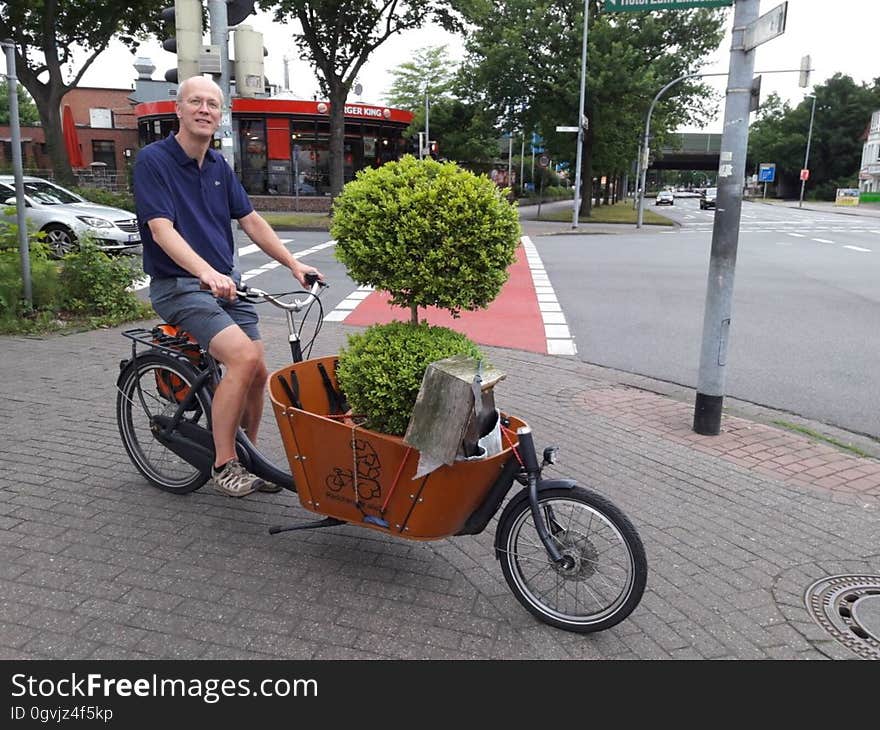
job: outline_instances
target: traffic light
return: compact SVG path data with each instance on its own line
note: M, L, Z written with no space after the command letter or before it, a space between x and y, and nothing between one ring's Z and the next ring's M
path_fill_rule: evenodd
M761 75L753 77L750 93L750 104L749 111L752 112L758 111L760 105Z
M177 54L177 68L166 71L165 80L174 83L181 83L186 79L200 74L199 63L199 57L202 47L203 34L202 25L202 5L201 0L174 0L174 6L162 10L161 17L168 22L173 21L175 28L174 37L166 39L163 43L163 49Z
M799 87L806 88L809 86L811 67L811 59L810 55L804 55L801 60L799 79Z
M262 33L254 30L249 26L237 26L234 30L234 72L236 92L239 97L252 97L264 93L265 87L263 61L265 53Z

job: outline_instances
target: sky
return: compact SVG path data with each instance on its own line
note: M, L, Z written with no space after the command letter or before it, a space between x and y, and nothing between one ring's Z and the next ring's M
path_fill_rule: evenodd
M803 55L810 54L813 68L811 83L820 83L837 72L848 74L857 82L869 82L880 75L880 56L876 53L880 14L880 0L789 0L787 26L783 35L756 48L756 72L798 68ZM392 82L392 70L420 48L447 43L450 58L457 60L463 56L463 41L436 26L392 37L377 49L358 77L364 91L359 97L352 93L350 101L381 104ZM300 60L291 39L291 27L275 23L268 13L259 12L244 22L264 34L264 45L270 53L264 62L265 74L271 83L283 86L285 57L289 58L290 90L296 98L310 99L319 92L316 79L308 63ZM153 40L143 44L134 54L120 44L114 44L98 58L82 79L80 85L131 89L136 75L132 67L136 55L150 57L157 68L152 77L162 79L165 71L175 65L175 55L162 50L160 41ZM798 88L798 73L762 74L762 99L774 91L794 105L810 90ZM733 12L731 7L726 24L726 35L719 48L706 62L703 72L727 72L729 63L730 30ZM725 76L705 80L719 92L718 115L703 131L721 132ZM763 14L780 4L781 0L762 0L759 11ZM0 68L6 68L4 57Z

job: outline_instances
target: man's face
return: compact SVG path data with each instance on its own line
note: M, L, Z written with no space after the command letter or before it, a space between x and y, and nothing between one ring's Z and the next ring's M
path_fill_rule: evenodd
M177 105L177 113L182 131L199 138L213 137L214 132L218 129L221 117L221 96L216 87L206 79L194 79L187 86L182 100Z

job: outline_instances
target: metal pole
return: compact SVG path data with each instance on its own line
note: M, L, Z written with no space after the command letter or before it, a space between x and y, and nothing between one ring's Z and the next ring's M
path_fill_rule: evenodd
M430 157L430 141L429 124L430 106L427 83L425 89L425 143L426 155Z
M511 186L512 160L512 152L513 132L511 131L509 135L508 152L507 186Z
M532 149L531 162L531 180L534 187L535 175L535 155L534 144L532 144L531 149Z
M575 182L574 205L572 220L572 228L577 230L578 224L582 184L581 175L581 168L584 142L584 138L586 70L588 39L589 5L589 0L584 0L584 18L580 84L580 95L578 124Z
M816 103L816 97L814 93L812 96L812 105L810 121L806 148L804 165L803 169L807 170L808 166L810 150ZM799 208L802 208L806 180L802 178L799 201Z
M221 146L220 151L224 158L234 171L235 167L232 120L231 111L232 107L229 65L228 38L228 17L226 0L209 0L208 5L210 20L210 34L211 44L219 46L221 70L220 75L213 74L215 80L221 88L223 95L221 122L217 132L219 136ZM244 83L244 79L238 79L237 83Z
M743 46L745 28L758 18L760 0L737 0L735 7L723 130L717 184L717 198L707 282L701 349L693 425L693 431L705 435L718 435L720 430L732 312L733 288L746 162L751 93L755 56L754 50L746 51Z
M524 153L525 137L523 131L521 138L521 151L520 170L520 174L518 182L519 183L520 195L521 195L523 190L524 168Z
M16 198L16 219L18 230L18 246L20 254L24 306L28 310L32 310L32 287L28 237L25 213L26 205L24 195L21 139L14 40L7 39L0 42L6 54L7 79L9 99L12 156Z

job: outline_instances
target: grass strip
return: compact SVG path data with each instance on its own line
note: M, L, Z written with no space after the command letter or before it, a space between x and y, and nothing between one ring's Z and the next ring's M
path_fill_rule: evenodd
M276 230L301 230L305 229L318 230L328 230L332 221L329 215L325 213L287 213L261 212L262 217Z
M774 420L772 423L782 428L799 433L829 444L846 451L862 457L873 458L872 455L855 446L843 442L833 437L824 435L809 428L781 420Z
M621 201L612 205L592 206L591 217L579 217L579 223L618 224L636 224L637 212L633 207L632 201ZM670 219L658 214L645 208L642 223L650 225L673 226L674 222ZM570 221L572 217L571 211L565 210L552 210L554 211L543 212L538 220L545 221Z

